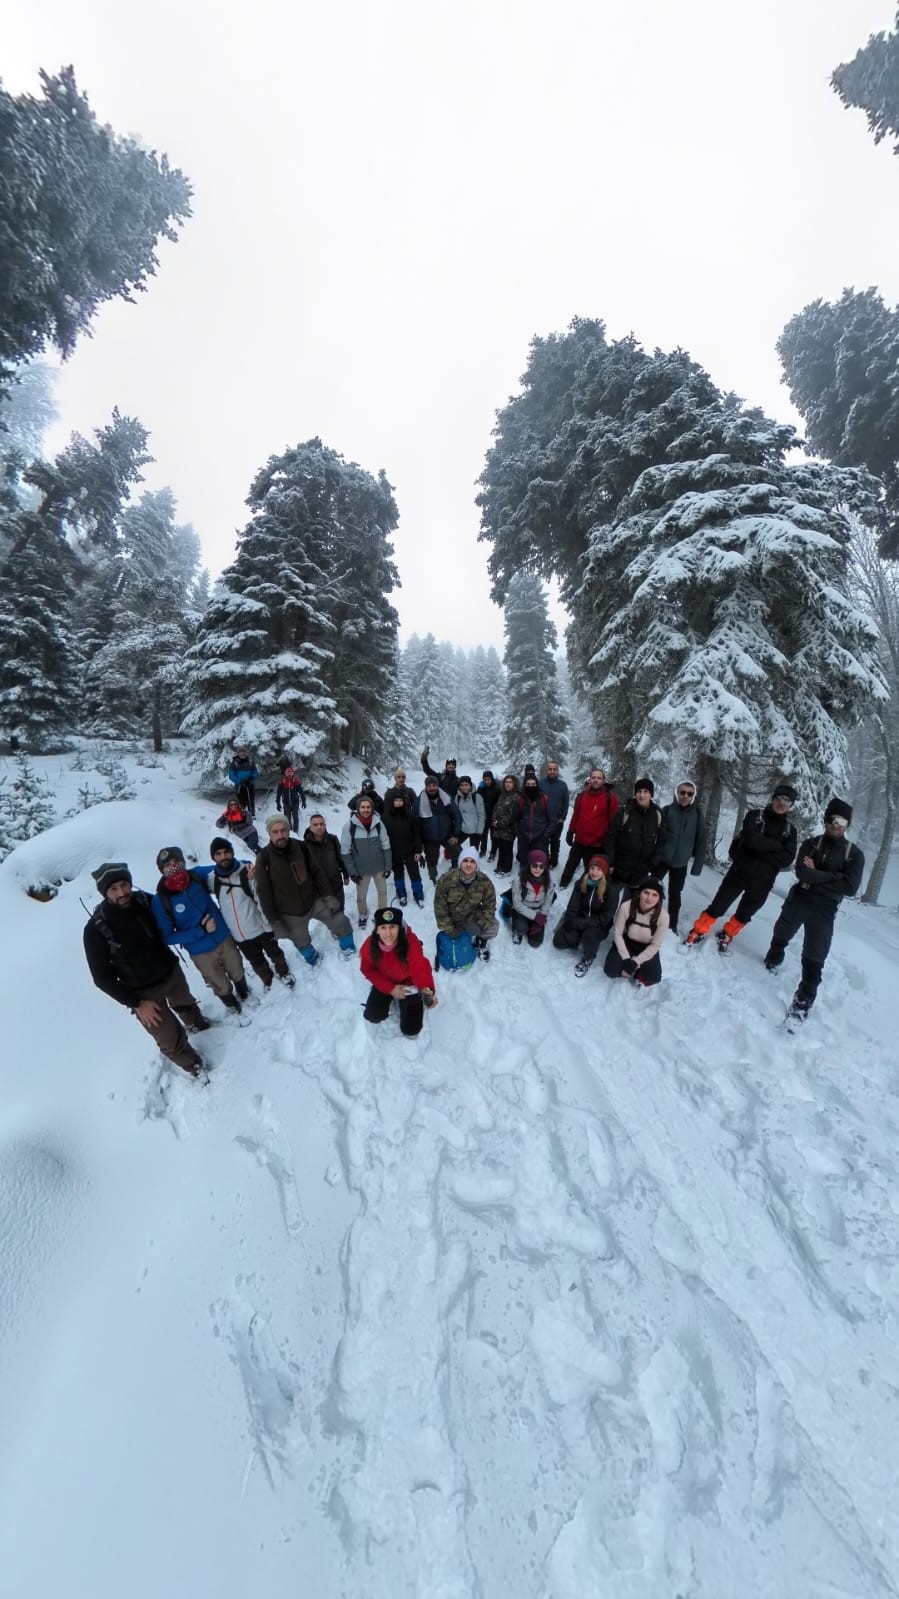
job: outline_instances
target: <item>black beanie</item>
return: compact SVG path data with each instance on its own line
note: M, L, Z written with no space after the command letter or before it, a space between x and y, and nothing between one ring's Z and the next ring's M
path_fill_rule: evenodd
M105 897L107 889L114 884L121 881L132 883L132 877L128 865L123 862L108 862L102 864L96 869L91 874L101 895Z
M654 784L648 776L644 776L637 780L634 785L634 794L641 790L648 790L651 796L654 796Z
M791 804L795 804L798 796L795 788L788 784L784 783L777 785L772 792L772 798L781 797L788 799Z
M838 797L833 797L828 803L824 815L825 824L837 817L845 818L847 824L851 823L853 811L851 804Z
M647 875L636 884L633 891L634 897L638 897L643 890L652 890L658 893L660 897L660 903L664 903L665 892L663 883L659 880L651 875Z
M212 858L218 850L226 849L233 854L234 849L230 839L220 836L213 839L210 845L210 857Z

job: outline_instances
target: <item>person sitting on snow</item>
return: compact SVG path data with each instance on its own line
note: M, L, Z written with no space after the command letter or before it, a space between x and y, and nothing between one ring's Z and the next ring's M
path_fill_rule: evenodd
M529 946L538 947L543 942L549 910L555 895L549 870L548 855L542 849L530 851L524 868L513 877L511 888L506 891L509 897L513 943L520 945L526 935Z
M562 921L556 929L553 938L554 947L561 949L581 950L581 958L575 966L575 976L580 977L586 975L596 956L599 946L609 932L616 908L608 891L608 864L605 857L597 853L588 860L586 872L576 880Z
M640 986L652 986L661 981L662 971L659 952L669 927L668 915L664 907L664 888L659 880L647 877L635 886L631 894L622 899L615 918L613 940L604 964L604 973L611 978L625 977Z
M402 910L390 907L379 907L375 913L373 934L363 943L360 958L362 975L372 984L363 1014L364 1019L376 1025L386 1019L392 1002L396 1000L399 1006L401 1032L406 1036L414 1036L421 1032L425 1006L434 1007L438 1004L431 966L415 933L404 925Z
M237 799L230 799L222 815L216 821L215 825L220 828L227 826L229 832L237 836L254 855L258 853L260 848L258 832L255 825Z
M473 846L461 850L458 867L439 877L434 894L434 913L439 931L454 941L464 933L470 936L481 958L486 961L490 958L488 941L496 936L499 926L496 916L496 891L492 880L480 869L477 850Z

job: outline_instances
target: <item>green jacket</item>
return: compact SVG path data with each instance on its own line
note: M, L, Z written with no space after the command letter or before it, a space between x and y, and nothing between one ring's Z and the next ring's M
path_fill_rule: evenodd
M456 868L439 877L434 894L434 913L439 930L453 936L457 930L465 926L484 933L489 929L496 916L496 891L492 880L479 870L469 884L463 880L460 869Z

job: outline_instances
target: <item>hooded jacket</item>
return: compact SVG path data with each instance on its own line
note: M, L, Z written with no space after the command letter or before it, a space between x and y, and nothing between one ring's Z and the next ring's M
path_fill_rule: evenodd
M865 861L862 851L845 837L834 839L823 833L806 839L799 847L795 870L798 881L790 893L806 896L835 912L842 899L857 894L863 876ZM811 857L815 862L814 868L808 868L803 863L804 857Z
M618 798L606 784L597 793L587 788L579 793L575 801L569 829L577 845L587 848L599 849L604 843L611 823L618 809Z
M795 827L785 816L780 816L767 806L748 811L737 834L730 847L731 859L742 880L760 888L764 886L770 889L778 873L789 868L796 856L797 838Z
M705 820L694 793L693 801L683 806L676 798L662 809L663 827L659 859L665 866L679 868L686 867L692 857L691 875L699 875L705 862L706 844Z
M460 817L461 825L460 832L469 835L482 835L486 824L486 815L483 797L480 793L473 791L466 796L460 789L456 792L455 801Z
M491 826L494 839L507 842L514 839L521 795L516 781L516 786L511 792L501 788L493 810Z
M580 931L589 922L594 922L600 930L603 939L612 925L614 910L607 892L607 883L605 877L598 883L591 880L588 873L584 873L574 884L563 918L565 925Z
M248 862L235 860L232 870L223 875L214 864L208 867L199 867L194 869L205 876L210 893L218 902L227 930L238 943L253 939L270 930L269 924L261 913L247 870Z
M634 799L618 809L609 828L603 850L616 878L625 883L632 883L657 869L663 828L662 813L652 801L644 810Z
M391 867L392 855L389 837L385 826L380 816L374 813L368 827L355 812L342 830L341 850L351 876L365 876L382 874Z

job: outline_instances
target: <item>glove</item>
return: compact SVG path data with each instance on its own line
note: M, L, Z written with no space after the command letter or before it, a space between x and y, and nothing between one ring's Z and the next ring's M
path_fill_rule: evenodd
M534 918L535 925L539 927L544 927L547 921L547 915L543 912L538 912Z
M475 935L473 939L474 946L479 949L485 948L488 940L482 935Z
M638 970L638 966L635 959L631 958L622 962L622 973L631 978L636 977Z
M342 880L345 886L349 884L350 880L349 875L343 872L342 876Z
M391 875L391 870L393 869L388 868L383 871L383 877L386 881Z
M358 885L362 878L358 875L351 875L350 880L353 883Z
M573 847L575 840L575 838L573 830L569 828L566 833L566 843L569 847Z

